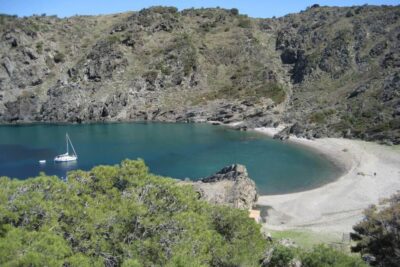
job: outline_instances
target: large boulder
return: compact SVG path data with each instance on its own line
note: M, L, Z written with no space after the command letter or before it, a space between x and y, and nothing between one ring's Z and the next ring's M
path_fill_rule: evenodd
M190 182L199 194L201 198L213 204L220 204L242 209L251 209L253 205L257 200L258 195L257 195L255 183L249 177L245 166L238 164L233 164L235 165L228 166L211 176L202 179L196 182Z

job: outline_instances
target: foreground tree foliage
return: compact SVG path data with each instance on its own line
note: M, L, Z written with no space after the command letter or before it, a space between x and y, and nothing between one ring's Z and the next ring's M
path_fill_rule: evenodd
M352 234L352 239L356 241L357 245L352 248L353 251L360 252L364 255L369 255L373 256L371 264L379 266L400 266L400 192L390 198L383 201L381 207L373 206L365 211L365 219L353 227L355 233Z
M352 267L366 267L367 265L357 256L351 256L338 251L332 248L330 248L324 245L320 245L315 247L311 252L302 253L301 258L303 267L325 267L329 266Z
M0 266L155 266L224 266L228 267L243 266L292 266L296 262L301 262L303 267L338 266L365 266L360 259L323 246L307 251L300 248L288 248L274 242L269 244L261 235L259 225L249 218L247 211L220 206L213 206L198 199L197 193L189 186L178 185L175 180L150 174L144 162L140 160L133 161L125 160L118 166L98 166L89 171L74 171L69 173L67 182L63 182L57 177L42 174L38 177L26 180L12 180L6 177L0 178Z
M173 179L163 178L150 174L143 161L133 161L125 160L118 166L98 166L89 171L75 171L70 173L66 183L54 176L41 175L36 178L23 181L0 177L0 266L203 266L257 266L266 248L266 243L260 233L260 227L248 217L247 211L213 206L198 200L197 194L188 186L178 186Z
M310 251L295 247L288 247L276 244L271 248L269 250L269 256L267 260L265 258L262 262L262 267L292 267L290 266L313 267L368 267L361 259L361 258L355 255L349 255L324 245L317 245Z

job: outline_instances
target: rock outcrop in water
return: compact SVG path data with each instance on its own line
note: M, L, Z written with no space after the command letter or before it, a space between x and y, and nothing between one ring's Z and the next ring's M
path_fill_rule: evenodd
M289 125L287 130L298 136L311 138L328 137L358 138L396 144L400 144L400 6L366 6L350 7L327 7L313 6L299 13L271 19L255 19L239 14L236 9L228 10L218 8L177 10L171 7L154 7L135 12L101 16L76 16L62 19L52 16L19 17L0 15L0 123L21 122L82 122L126 120L131 121L146 120L195 122L202 121L216 121L223 123L244 121L240 129L282 124Z
M256 190L255 182L249 177L245 166L238 164L233 164L235 165L228 166L222 169L214 175L204 178L196 182L184 182L185 184L190 183L199 194L201 198L213 204L229 205L229 206L242 209L250 209L257 200L258 196Z

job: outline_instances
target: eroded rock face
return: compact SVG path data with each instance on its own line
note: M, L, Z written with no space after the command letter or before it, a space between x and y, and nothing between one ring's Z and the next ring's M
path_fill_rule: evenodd
M110 79L115 71L122 70L128 65L128 61L124 58L123 53L114 47L113 43L108 40L101 40L93 47L92 51L88 54L87 59L83 67L85 78L91 81L100 81L106 79Z
M199 192L201 198L213 204L220 204L242 209L251 209L253 205L257 200L258 195L257 195L255 183L248 175L246 167L239 164L235 164L230 166L225 167L215 174L195 182L190 182L198 193Z
M369 6L356 7L312 7L302 12L272 19L245 19L229 10L217 8L178 10L173 7L155 7L136 12L102 16L76 16L62 19L52 16L21 17L0 15L0 123L38 122L78 122L151 120L175 122L201 122L210 121L214 124L235 124L239 130L280 125L289 125L277 138L284 139L290 134L308 138L331 137L355 138L389 144L400 144L400 95L399 91L400 71L400 6Z

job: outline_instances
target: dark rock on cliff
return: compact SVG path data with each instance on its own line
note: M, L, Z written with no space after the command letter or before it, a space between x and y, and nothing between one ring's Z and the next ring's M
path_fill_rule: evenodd
M368 85L363 85L357 88L352 92L351 92L347 98L349 99L350 98L356 97L361 94L365 92L368 88Z
M90 52L87 56L85 62L78 65L76 69L82 69L82 79L85 79L93 81L100 81L106 79L110 79L115 71L122 71L127 67L128 63L126 58L124 58L123 54L114 44L112 40L101 40L94 45Z
M5 107L7 108L7 112L3 115L5 120L13 122L16 121L27 122L35 120L38 112L37 109L37 98L34 94L30 93L26 93L26 94L19 96L16 101L10 102L5 102Z

